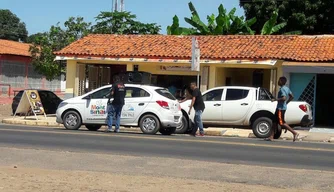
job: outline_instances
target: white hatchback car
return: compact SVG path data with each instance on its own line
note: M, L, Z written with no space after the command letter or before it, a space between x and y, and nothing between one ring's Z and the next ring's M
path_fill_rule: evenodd
M164 88L145 85L129 84L125 84L126 90L125 104L122 110L121 117L121 126L129 126L140 127L143 133L150 134L155 134L159 131L161 134L168 135L173 134L176 128L181 124L182 114L180 105L176 99L168 90ZM102 125L106 125L107 113L108 113L107 106L108 96L109 96L112 85L107 85L80 96L63 101L58 107L56 114L56 121L61 124L64 124L66 129L77 130L84 124L90 131L96 131L101 128Z

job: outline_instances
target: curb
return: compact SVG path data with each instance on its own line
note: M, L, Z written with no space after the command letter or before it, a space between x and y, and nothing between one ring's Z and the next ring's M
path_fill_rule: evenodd
M64 128L64 125L56 123L57 122L49 122L44 120L36 121L17 120L13 119L4 119L3 118L2 123L7 124L16 125L20 125L35 126L42 127L59 128ZM137 128L130 128L120 127L120 130L131 132L136 132L141 133L141 131ZM79 128L86 128L83 126ZM103 130L103 125L101 129Z
M251 130L230 129L222 129L220 130L205 130L205 135L212 136L235 137L244 138L257 138L252 132ZM298 141L315 142L319 142L334 143L334 134L318 133L318 134L307 132L300 134ZM293 140L293 136L289 134L289 135L282 134L280 140Z
M216 136L233 137L250 138L256 138L256 137L252 132L251 130L236 130L224 129L222 130L203 130L205 131L205 135L212 136Z
M55 122L50 122L41 120L39 121L28 121L22 120L8 119L4 119L3 118L2 123L7 124L23 125L34 126L38 126L55 127L63 127L63 125L61 124L59 124Z

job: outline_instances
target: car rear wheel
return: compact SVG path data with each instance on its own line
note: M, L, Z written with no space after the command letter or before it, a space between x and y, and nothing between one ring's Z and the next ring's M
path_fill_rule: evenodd
M81 118L79 114L75 111L68 111L68 113L67 111L63 117L63 122L66 129L73 130L78 130L80 128L81 124Z
M163 135L170 135L174 133L175 133L176 129L175 127L171 128L173 127L168 127L166 128L162 128L158 131Z
M254 121L252 125L252 129L255 136L259 138L268 138L271 134L272 124L272 120L270 118L266 117L260 117Z
M143 116L140 121L139 125L141 130L144 134L155 134L159 131L160 127L160 122L156 116L149 114L144 116Z
M181 125L177 127L176 128L176 129L175 133L178 134L182 134L186 133L189 127L188 124L189 126L188 121L187 119L184 115L181 120Z
M100 125L85 125L86 128L90 131L95 131L99 130L102 126Z

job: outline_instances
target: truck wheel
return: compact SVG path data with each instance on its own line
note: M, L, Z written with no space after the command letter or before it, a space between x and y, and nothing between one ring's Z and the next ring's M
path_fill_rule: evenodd
M167 128L160 128L159 132L163 135L170 135L174 133L175 133L176 129L176 128L169 127Z
M256 137L261 138L267 138L271 135L272 121L270 118L266 117L259 117L253 122L252 127L253 132Z
M176 129L175 133L178 134L183 134L187 132L185 131L187 131L189 127L188 125L188 121L186 117L184 115L181 120L181 122L182 122L180 126L176 127Z
M86 128L90 131L95 131L99 130L102 126L100 125L85 125Z
M80 128L82 120L81 122L81 116L75 111L68 111L68 113L67 111L63 117L63 122L66 129L73 130L78 130Z
M279 139L281 137L282 131L282 129L279 125L276 132L274 135L274 139Z
M149 114L144 116L143 116L140 121L139 125L141 130L144 134L150 134L154 135L155 134L159 131L160 127L160 122L156 116Z

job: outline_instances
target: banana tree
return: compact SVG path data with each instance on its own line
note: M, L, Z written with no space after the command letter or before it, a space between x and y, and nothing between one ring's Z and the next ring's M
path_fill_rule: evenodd
M215 35L238 34L254 34L254 31L250 27L256 22L256 18L245 21L243 17L235 16L236 8L233 9L228 13L221 3L218 9L218 13L217 17L213 14L207 16L207 25L201 20L197 11L191 1L188 5L191 12L191 17L189 18L185 17L185 21L193 27L191 28L184 28L179 26L179 20L177 16L174 16L172 25L167 27L168 34L173 35Z
M277 33L287 25L286 21L281 23L277 24L276 25L278 16L278 10L274 11L270 18L264 25L262 28L261 33L261 35L271 35ZM298 35L302 33L301 31L294 31L285 33L283 34L290 35Z
M187 28L181 27L179 25L179 18L175 15L173 18L173 23L172 25L167 27L167 34L170 35L190 35L195 34L196 30L191 28Z

